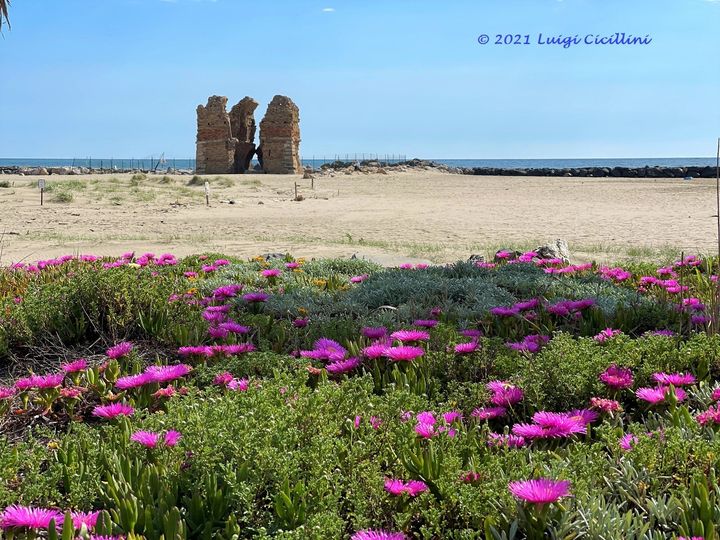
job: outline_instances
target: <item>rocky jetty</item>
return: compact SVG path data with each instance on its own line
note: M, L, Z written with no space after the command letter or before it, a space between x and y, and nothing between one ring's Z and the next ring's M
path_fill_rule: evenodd
M413 159L406 161L390 164L371 160L355 162L338 161L324 164L320 167L319 174L323 175L352 174L364 174L432 170L454 174L489 176L533 176L562 177L607 177L630 178L716 178L716 167L708 166L668 167L651 166L631 168L625 167L543 168L522 168L510 169L485 167L481 168L469 168L455 167L427 160Z

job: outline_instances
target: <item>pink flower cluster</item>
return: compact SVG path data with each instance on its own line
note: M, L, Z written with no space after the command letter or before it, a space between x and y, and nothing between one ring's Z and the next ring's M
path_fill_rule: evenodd
M511 407L521 401L524 396L522 389L506 381L501 381L497 380L486 383L486 387L491 394L490 402L499 407Z
M604 266L598 270L601 277L606 280L610 281L621 282L628 280L632 277L631 273L619 267L611 268Z
M456 421L461 421L462 415L457 411L451 411L442 415L444 424L440 425L433 412L427 411L422 411L415 416L416 422L414 430L419 437L426 439L432 438L442 433L446 433L448 437L452 438L457 435L457 430L451 426Z
M515 424L512 429L512 434L531 440L537 439L564 438L579 434L585 434L587 430L587 425L597 419L598 415L595 411L585 409L559 413L542 411L536 412L533 416L533 423L529 424L523 423Z
M557 501L570 495L569 489L570 485L570 481L558 481L542 478L534 480L511 482L508 487L511 493L517 498L532 504L541 505L557 502Z
M430 335L428 332L420 330L414 330L400 330L392 333L390 336L391 339L399 341L402 343L415 343L421 341L427 341L430 339Z
M37 375L34 374L27 377L18 379L15 383L15 388L22 391L34 389L42 390L56 388L61 386L65 377L64 374L59 374Z
M224 386L232 390L239 391L243 392L248 390L249 386L249 379L245 378L238 379L233 377L234 376L230 373L226 371L216 375L213 382L219 386Z
M384 485L385 490L392 495L399 496L403 494L407 494L411 497L415 497L429 489L426 483L416 480L412 480L405 482L399 479L386 478Z
M150 449L156 448L161 441L164 446L169 447L175 447L182 437L180 432L174 430L170 430L165 433L164 438L161 439L161 434L155 432L145 431L136 431L130 436L130 440Z
M192 371L192 367L186 364L175 365L149 366L141 373L135 375L131 375L119 378L116 382L116 387L120 390L125 390L135 388L154 383L162 384L174 381L187 375Z
M526 336L521 342L510 342L506 343L506 346L511 349L521 352L537 353L541 349L543 345L547 344L550 340L549 336L534 334Z
M605 343L614 337L622 334L621 330L609 328L606 328L592 338L599 343Z
M592 263L587 263L583 264L575 265L570 265L560 268L554 268L552 267L544 269L544 272L550 274L572 274L587 271L592 269L593 265Z
M208 358L228 356L233 356L255 351L256 349L252 343L242 343L241 344L194 346L187 346L178 348L178 355L185 357L201 357Z
M634 383L633 373L630 369L619 367L613 364L609 367L604 372L599 375L599 379L609 387L614 390L619 390L631 388Z
M54 521L58 529L62 528L64 517L64 513L56 510L16 505L12 505L7 507L0 515L0 528L5 530L22 529L44 530L49 528L51 521ZM87 528L91 530L95 527L100 511L86 513L84 512L71 512L71 516L75 529L81 529L83 525Z
M322 338L316 341L312 350L308 350L300 351L300 356L314 360L327 362L325 368L330 374L337 375L347 373L356 369L361 365L361 359L354 357L348 358L348 351L336 341L326 338Z

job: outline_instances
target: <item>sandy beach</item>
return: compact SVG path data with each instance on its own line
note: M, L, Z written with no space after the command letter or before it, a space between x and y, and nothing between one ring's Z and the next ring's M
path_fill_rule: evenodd
M618 261L630 258L664 258L712 250L716 244L714 180L511 177L478 177L424 171L371 175L360 174L315 178L315 190L298 176L253 174L204 177L211 182L210 206L206 208L203 185L188 185L191 176L154 176L133 180L132 175L46 176L49 189L42 207L36 177L2 175L11 187L0 188L0 228L2 254L0 264L84 253L116 255L129 250L185 254L212 251L247 257L269 252L286 252L305 257L366 257L388 265L422 261L441 263L467 258L472 252L487 255L502 247L532 248L554 238L567 239L574 260ZM305 200L294 201L294 181Z

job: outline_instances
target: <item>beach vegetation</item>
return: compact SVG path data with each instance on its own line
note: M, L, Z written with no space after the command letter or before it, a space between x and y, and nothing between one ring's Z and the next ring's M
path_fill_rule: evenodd
M72 255L0 268L0 526L6 535L80 538L103 536L145 538L394 538L717 538L720 492L715 474L719 457L720 339L716 306L718 260L690 255L667 264L574 265L506 251L494 261L436 266L410 263L387 269L361 259L302 260L289 255L245 260L210 252L180 259L170 254L129 252L117 257Z

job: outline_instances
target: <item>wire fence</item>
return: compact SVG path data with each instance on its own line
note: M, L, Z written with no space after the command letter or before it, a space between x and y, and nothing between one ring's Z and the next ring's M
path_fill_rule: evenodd
M149 172L160 171L164 172L181 171L196 171L196 160L192 158L169 158L152 156L144 158L126 158L122 159L112 158L105 158L99 159L91 157L66 159L53 159L1 160L0 167L51 168L68 167L74 169L84 169L94 172L125 172L138 171ZM319 168L326 164L339 163L348 164L374 161L384 166L401 162L408 160L405 154L394 154L364 153L357 153L342 153L305 156L301 161L303 167ZM252 162L252 167L257 166L258 162L255 158Z

